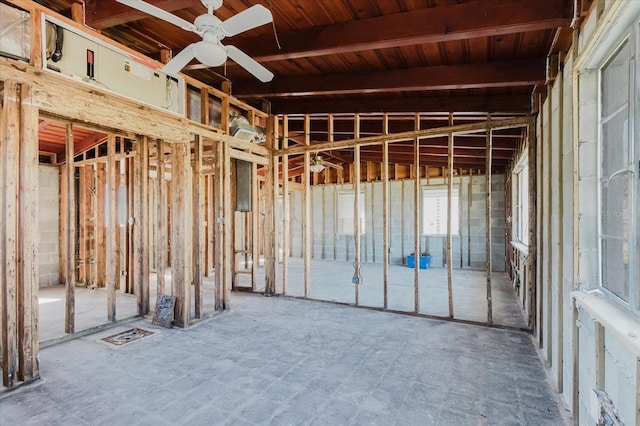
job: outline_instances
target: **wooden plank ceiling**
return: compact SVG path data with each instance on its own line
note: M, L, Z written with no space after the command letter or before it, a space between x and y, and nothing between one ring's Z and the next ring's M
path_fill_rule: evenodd
M269 100L273 113L320 115L330 113L465 113L466 120L474 114L479 119L489 113L506 116L530 113L532 94L536 86L544 84L547 77L547 57L570 37L574 0L224 0L224 5L214 13L224 20L259 2L270 9L275 22L224 40L223 44L239 47L274 73L275 77L271 83L261 83L230 60L225 66L205 69L194 61L183 72L217 88L225 80L230 80L233 95L255 105ZM168 52L174 56L189 44L200 40L199 36L111 0L85 0L85 24L118 41L158 60ZM200 0L148 0L146 1L191 22L206 11ZM455 155L464 163L475 157L479 166L485 162L480 138L456 138L456 144L469 142L467 156ZM519 131L500 140L503 148L496 149L495 158L498 165L516 147L522 136ZM48 1L49 7L68 15L71 0ZM392 162L410 162L410 152L392 151ZM354 137L348 123L336 132L336 140ZM314 134L313 141L326 141L326 135ZM362 155L379 157L378 153L368 150ZM382 131L364 128L362 134ZM434 126L443 124L432 120Z

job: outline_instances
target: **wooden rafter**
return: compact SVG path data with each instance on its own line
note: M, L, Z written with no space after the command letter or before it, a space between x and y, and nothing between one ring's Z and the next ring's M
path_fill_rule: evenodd
M412 68L408 69L362 73L347 73L327 75L308 76L284 79L278 79L266 84L261 82L245 81L234 87L234 95L253 97L275 97L348 94L377 93L404 91L435 90L522 86L538 84L545 81L545 58L536 58L505 61Z

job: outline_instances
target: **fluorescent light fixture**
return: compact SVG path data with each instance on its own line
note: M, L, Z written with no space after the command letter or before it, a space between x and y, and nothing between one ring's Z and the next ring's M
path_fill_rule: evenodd
M257 133L254 127L250 125L249 121L244 117L239 115L232 118L229 126L230 134L234 137L243 140L247 141L251 141Z
M310 164L309 169L310 171L315 173L323 171L325 167L324 166L324 165L318 162L315 162Z

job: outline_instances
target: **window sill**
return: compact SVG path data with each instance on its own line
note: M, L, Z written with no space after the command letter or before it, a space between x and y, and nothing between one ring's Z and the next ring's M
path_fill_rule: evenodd
M580 291L571 293L571 297L575 300L576 305L582 308L596 321L606 328L606 330L614 334L616 338L628 348L636 358L640 358L640 322L625 310L604 298L602 293L598 290L588 292Z
M514 248L526 256L527 254L528 256L528 246L520 242L516 241L511 241L510 243L513 248Z

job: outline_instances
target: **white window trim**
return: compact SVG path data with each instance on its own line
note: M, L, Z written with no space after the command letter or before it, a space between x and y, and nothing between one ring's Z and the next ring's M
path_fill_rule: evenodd
M443 190L448 191L448 185L427 185L422 187L420 204L421 212L421 217L420 224L422 229L421 234L422 236L431 237L441 237L449 235L446 231L443 233L426 233L427 228L425 224L425 194L430 191ZM452 236L459 237L461 230L460 215L461 211L460 200L460 184L453 184L452 197L457 191L458 215L452 216L452 220L458 221L457 232L452 232ZM452 205L455 202L452 198Z
M520 157L513 170L512 175L512 181L513 183L517 182L517 187L512 183L512 221L511 219L512 243L521 251L528 251L528 247L529 241L528 234L529 224L527 215L527 230L521 235L520 230L522 219L527 212L522 211L522 201L525 197L521 197L522 190L521 187L520 176L523 170L528 167L528 153L525 151ZM517 207L518 211L518 220L513 220L514 211ZM528 179L525 183L527 190L527 199L529 196ZM528 175L532 170L528 170Z
M335 212L336 228L337 235L344 236L354 236L355 232L355 216L353 225L354 229L353 232L346 232L343 230L340 222L342 218L341 213L341 202L340 200L342 195L351 195L355 197L355 189L342 189L336 192L336 208ZM360 195L359 199L360 205L360 234L361 236L366 234L366 219L365 196L364 191L360 191ZM353 205L351 203L351 211L355 212L354 208L355 200Z
M630 121L628 126L631 154L634 164L633 171L634 177L630 193L631 219L630 217L629 260L630 269L629 276L629 290L628 301L621 298L605 286L603 281L602 224L601 216L602 206L602 146L603 142L602 121L602 70L618 52L620 47L628 40L632 54L632 68L630 82L630 92L635 94L640 86L640 80L637 76L639 68L637 61L640 56L640 21L636 20L617 34L617 39L612 39L611 33L597 50L600 54L605 48L609 55L595 54L588 65L598 70L598 88L597 92L598 102L597 114L598 128L597 171L598 183L597 187L598 235L597 239L598 265L598 286L608 299L613 300L624 306L636 315L640 314L640 286L636 283L640 281L640 267L637 263L637 254L640 249L640 222L637 217L640 212L639 201L635 195L640 186L638 180L640 172L640 164L638 164L638 150L640 150L638 138L638 112L636 108L637 98L632 98L629 107L629 113ZM599 62L594 62L597 56Z

